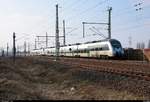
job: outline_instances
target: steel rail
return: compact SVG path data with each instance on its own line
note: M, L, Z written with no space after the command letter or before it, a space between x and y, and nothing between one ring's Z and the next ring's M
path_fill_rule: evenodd
M150 81L150 74L144 73L140 71L134 71L124 70L114 69L109 67L109 68L102 66L92 65L86 64L82 64L82 62L80 63L72 63L64 61L59 61L59 62L64 64L69 65L76 67L80 69L81 68L88 70L101 72L105 72L110 73L117 74L125 76L132 77L139 79L144 79L142 80Z

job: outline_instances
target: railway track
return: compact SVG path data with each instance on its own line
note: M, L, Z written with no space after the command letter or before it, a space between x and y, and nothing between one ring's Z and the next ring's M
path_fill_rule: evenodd
M94 71L101 72L111 73L120 75L135 78L133 79L138 79L143 80L150 81L150 64L148 63L139 62L119 61L115 61L111 60L109 61L99 60L91 59L75 58L60 58L60 60L58 62L63 64L71 66L77 68L77 69Z
M79 69L82 69L80 68L87 70L96 71L110 73L117 74L129 77L134 77L132 78L140 79L148 81L150 81L150 74L144 73L140 71L134 71L124 70L120 70L112 68L108 67L110 68L107 67L107 68L103 66L91 65L87 64L83 64L79 63L81 64L77 63L79 64L75 63L69 63L64 61L60 61L60 63L61 63L75 67Z
M60 58L63 60L67 62L80 64L80 63L84 64L93 65L100 66L106 68L112 68L118 70L116 69L135 71L139 71L137 72L142 71L144 73L150 74L150 63L138 61L130 61L114 60L103 60L91 59L75 58Z
M74 68L82 70L86 70L100 72L111 73L124 76L130 77L136 79L144 80L146 81L150 81L150 63L138 61L130 61L114 60L101 60L93 59L77 58L71 58L61 57L60 60L57 61L58 63L63 64L74 67ZM53 57L45 57L49 59L49 60L53 60L55 58Z

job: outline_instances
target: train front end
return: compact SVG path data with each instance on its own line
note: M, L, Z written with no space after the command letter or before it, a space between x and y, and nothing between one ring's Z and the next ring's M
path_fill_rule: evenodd
M112 39L111 38L110 43L112 47L113 56L118 58L122 58L124 55L124 51L121 44L118 40Z

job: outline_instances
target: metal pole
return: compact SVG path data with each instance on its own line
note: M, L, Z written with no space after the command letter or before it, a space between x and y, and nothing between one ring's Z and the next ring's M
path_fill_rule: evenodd
M7 57L8 55L9 46L7 42L7 44Z
M35 38L35 51L37 48L36 42L37 42Z
M142 49L143 53L143 63L145 59L144 52L144 48Z
M48 48L48 35L46 31L46 48Z
M15 31L13 34L13 62L15 63L16 52L15 41L16 36L15 35Z
M20 48L21 47L17 46L18 52L18 56L20 56Z
M111 39L111 15L112 7L110 7L108 11L109 11L109 15L108 24L108 32L109 36L108 39Z
M65 20L63 20L63 27L64 39L64 47L66 44L66 38L65 25Z
M38 49L40 44L39 41L39 36L38 39L37 47Z
M85 24L84 26L85 22L83 22L83 39L85 36Z
M60 59L59 58L59 23L58 10L58 3L56 6L56 60Z
M30 43L28 41L28 57L30 54Z
M24 43L24 56L26 56L26 40Z
M6 56L5 55L5 52L3 48L2 50L2 57Z

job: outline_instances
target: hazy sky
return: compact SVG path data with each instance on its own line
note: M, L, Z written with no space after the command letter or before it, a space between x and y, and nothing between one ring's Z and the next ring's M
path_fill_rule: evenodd
M95 30L94 28L95 26L96 30L102 33L106 36L108 36L107 31L107 26L101 25L86 25L86 37L82 38L82 21L91 22L98 22L103 23L108 22L108 12L107 10L110 5L113 8L112 13L112 37L121 41L123 47L129 47L129 37L132 37L132 47L136 47L136 42L145 42L147 48L148 39L150 41L150 0L0 0L0 47L6 48L7 41L9 44L9 46L12 46L12 38L13 32L16 32L17 40L17 46L23 46L24 41L30 42L30 44L34 45L34 42L37 35L45 35L47 31L49 35L55 35L55 6L58 2L59 6L59 19L60 35L62 35L62 22L64 18L66 20L66 24L67 30L66 28L67 36L67 44L71 43L84 42L95 40L104 39L96 33L96 34L91 30ZM54 45L55 41L52 37L49 40L49 46ZM139 8L143 9L139 11L135 10ZM134 5L141 3L141 5L136 6Z

